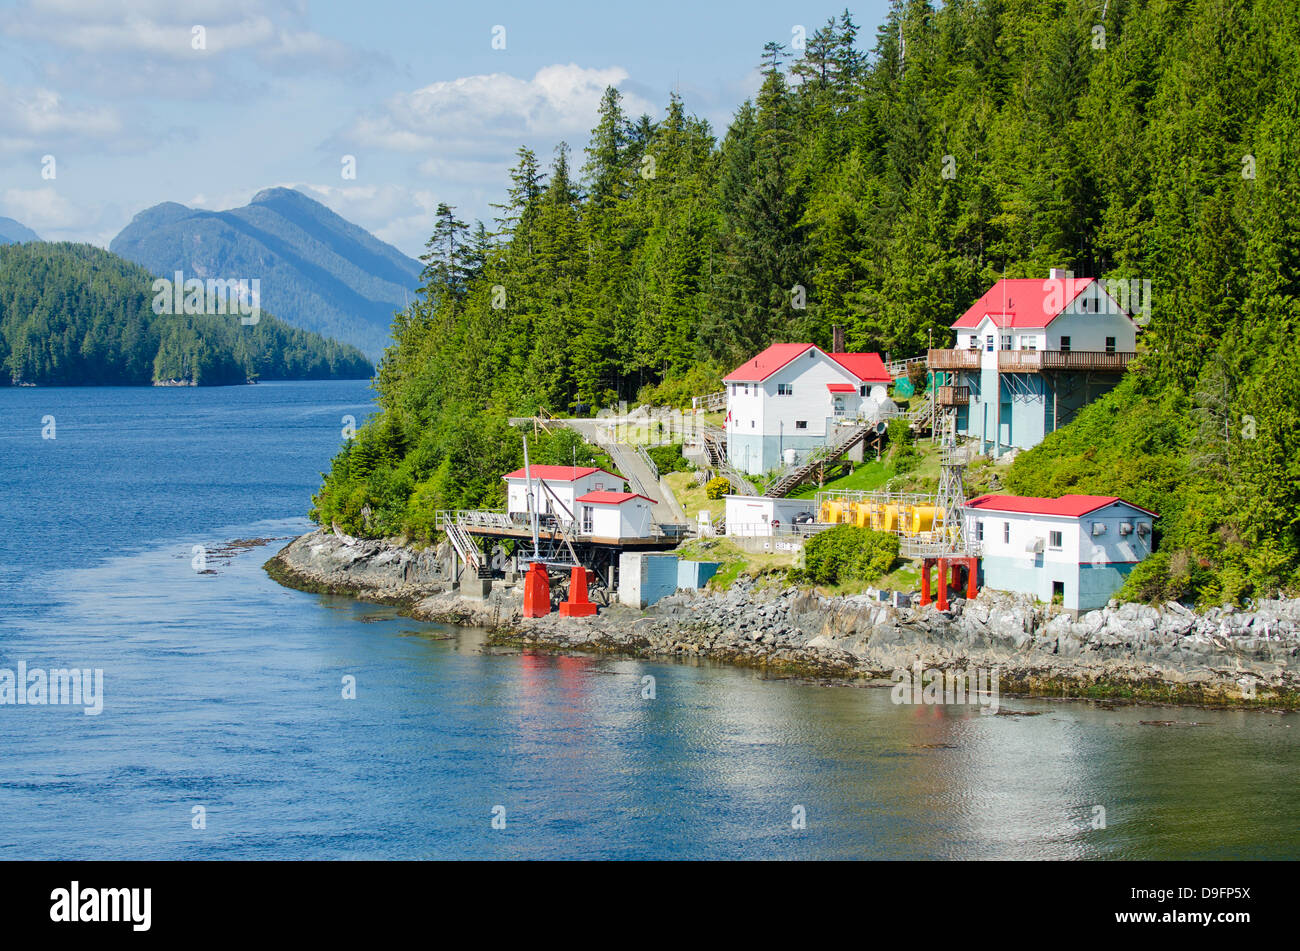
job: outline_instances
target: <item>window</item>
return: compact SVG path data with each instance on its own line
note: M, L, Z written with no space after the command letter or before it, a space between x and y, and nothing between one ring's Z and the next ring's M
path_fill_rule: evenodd
M1001 350L1012 350L1012 336L1009 334L1003 334L1001 338Z
M582 512L582 531L585 533L591 533L593 530L593 509L591 505L584 505Z
M594 482L594 491L602 491L604 488L604 484L602 481Z
M792 384L788 383L778 383L777 392L778 395L792 395Z
M1003 539L1004 543L1010 543L1010 522L1004 522L1003 531Z
M1036 338L1032 335L1023 335L1020 340L1020 346L1022 350L1027 350L1032 351L1036 350Z
M1056 549L1062 549L1062 531L1049 531L1049 548Z
M859 395L862 397L866 397L868 394L868 388L866 384L862 384L859 388Z
M982 542L984 539L984 520L978 520L976 527L976 536L978 541Z
M1133 523L1130 521L1121 521L1119 527L1119 535L1130 535L1133 531Z
M1060 352L1071 352L1071 340L1070 336L1062 336L1060 339Z
M1065 592L1065 586L1063 581L1053 581L1052 603L1063 603Z
M806 420L800 420L795 422L795 429L807 429L807 425L808 425Z
M751 429L755 428L756 426L756 422L755 420L751 420Z
M744 383L743 386L743 395L749 395L749 383Z
M969 344L968 342L969 349L974 350L978 350L978 335L972 334L969 338Z
M993 335L988 335L985 337L986 347L986 351L990 352L994 352L994 339L995 339Z
M1112 336L1105 338L1105 352L1109 354L1114 354L1116 351L1116 338Z

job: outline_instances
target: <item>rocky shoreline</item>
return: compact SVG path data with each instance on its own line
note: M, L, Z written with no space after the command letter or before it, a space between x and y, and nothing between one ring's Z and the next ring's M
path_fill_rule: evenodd
M294 540L265 564L269 575L288 587L397 605L418 619L490 628L492 642L541 649L615 653L637 657L700 658L799 675L875 680L915 667L952 671L997 668L1003 694L1280 709L1300 709L1300 600L1265 601L1248 610L1225 607L1199 614L1174 602L1160 607L1116 603L1078 618L1023 597L984 591L977 600L954 599L950 609L896 607L865 595L828 597L809 590L763 585L741 578L726 592L679 592L642 611L613 603L591 618L522 618L520 587L497 584L485 597L468 596L453 588L443 569L449 553L438 549L417 550L382 541L347 539L318 530Z

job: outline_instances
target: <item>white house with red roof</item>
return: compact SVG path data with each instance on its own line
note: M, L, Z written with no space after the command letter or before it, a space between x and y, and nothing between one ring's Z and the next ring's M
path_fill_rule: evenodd
M1152 553L1155 512L1113 496L1065 495L1055 499L989 494L967 501L964 512L966 533L979 544L984 588L1027 593L1045 602L1059 601L1068 611L1081 612L1103 607L1121 586L1133 567Z
M597 467L544 465L531 465L531 508L529 486L524 468L502 476L507 486L507 512L512 515L526 515L534 511L543 516L550 515L563 519L579 517L576 507L578 497L595 492L623 492L624 478Z
M797 458L824 444L838 421L878 418L891 412L887 389L891 379L878 353L829 353L810 343L775 343L723 378L727 397L726 429L728 462L736 469L747 474L761 474L780 467L791 450Z
M578 497L576 516L578 520L577 530L580 535L611 539L646 538L652 534L652 512L654 500L640 494L618 491L593 491Z
M952 351L932 350L929 354L929 367L941 375L935 397L940 407L956 413L957 433L979 440L981 451L997 455L1011 448L1031 448L1118 382L1136 348L1137 323L1108 291L1105 283L1093 278L1074 278L1054 268L1049 279L1006 279L998 281L952 325L957 337Z

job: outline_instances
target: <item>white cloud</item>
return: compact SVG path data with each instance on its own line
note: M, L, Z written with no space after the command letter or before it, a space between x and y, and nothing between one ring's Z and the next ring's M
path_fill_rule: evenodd
M98 209L91 215L87 215L87 209L74 203L52 186L32 189L9 188L3 194L4 215L17 220L46 237L47 233L76 230L85 225L88 217L96 217Z
M503 144L535 143L537 139L587 134L596 123L598 103L606 87L622 84L629 76L623 68L587 68L573 64L544 66L530 80L499 73L474 75L440 82L391 98L379 114L358 117L341 138L359 145L405 152L430 151L441 157L449 153L473 153L496 158ZM624 109L633 116L643 111L658 112L652 103L632 95L625 100Z
M0 153L48 151L71 142L105 142L122 139L123 122L116 109L105 107L80 107L71 105L55 91L45 88L13 89L0 82Z
M263 0L23 0L9 12L0 12L0 34L50 52L42 58L42 70L47 81L120 95L143 95L183 98L216 92L236 93L248 85L247 72L239 67L250 58L266 70L282 74L362 68L377 57L364 57L346 44L308 29L302 5Z

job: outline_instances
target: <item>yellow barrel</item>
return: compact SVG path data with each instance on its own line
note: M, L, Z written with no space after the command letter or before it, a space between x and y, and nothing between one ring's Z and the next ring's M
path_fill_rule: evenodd
M879 522L878 531L895 532L899 530L900 514L900 506L896 503L890 503L882 505L879 515Z
M871 524L871 504L867 502L852 502L853 520L853 524L859 528L868 528Z
M943 509L937 506L923 505L910 506L907 529L910 534L919 534L933 530L938 518L942 515Z
M819 521L826 524L838 524L843 520L844 512L843 504L837 500L827 500L822 503L819 514Z

